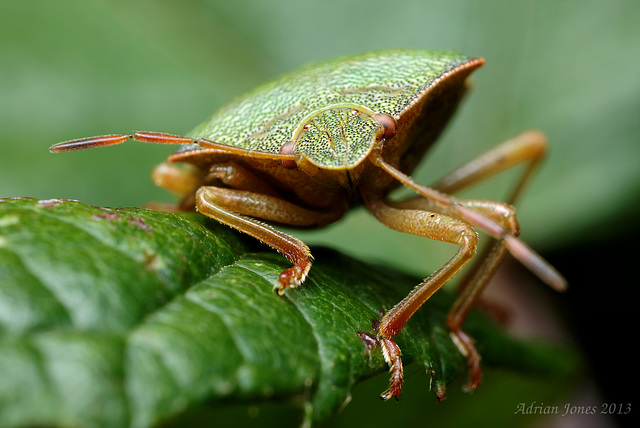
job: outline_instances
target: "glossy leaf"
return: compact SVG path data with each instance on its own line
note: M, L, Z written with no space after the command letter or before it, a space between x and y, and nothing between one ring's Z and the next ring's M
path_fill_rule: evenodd
M315 249L316 262L305 285L280 297L271 288L288 262L259 244L197 214L179 214L131 208L111 209L93 207L74 201L22 199L5 199L0 201L0 425L153 427L205 402L295 401L304 408L307 422L325 420L347 401L355 383L387 370L379 351L368 355L356 332L369 329L380 309L393 305L416 283L416 279L385 268L369 265L329 250ZM430 373L433 390L441 390L455 378L465 374L465 362L451 342L443 320L453 298L441 291L426 305L398 336L405 363L418 362ZM555 374L571 372L574 360L564 351L515 342L484 317L473 316L467 328L475 336L486 363L538 373Z

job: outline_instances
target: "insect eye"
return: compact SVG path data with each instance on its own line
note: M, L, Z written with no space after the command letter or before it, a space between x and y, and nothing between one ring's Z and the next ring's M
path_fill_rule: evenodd
M388 114L384 113L379 113L374 116L374 119L383 127L384 131L384 138L387 140L393 137L397 132L398 124L394 117Z
M305 124L302 129L305 131L307 131L310 127L312 125L308 124Z
M286 143L282 145L279 151L280 154L288 154L286 155L293 154L295 147L295 140L291 140ZM281 165L288 169L297 167L297 163L293 160L285 159L280 160Z
M351 108L350 113L352 116L356 116L359 115L360 112L356 109L352 109Z

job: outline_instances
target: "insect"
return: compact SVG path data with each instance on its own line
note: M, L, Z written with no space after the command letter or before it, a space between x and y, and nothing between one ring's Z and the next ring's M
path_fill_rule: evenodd
M557 271L517 238L519 227L512 204L547 149L546 137L537 131L525 132L458 168L430 187L417 183L409 176L451 117L468 87L468 76L485 63L481 58L470 58L453 51L401 50L372 52L311 65L259 87L222 108L187 137L154 132L99 136L60 143L51 147L52 153L119 144L130 139L144 142L183 145L152 173L156 183L180 195L182 209L196 209L201 213L260 240L286 256L294 265L280 273L276 287L279 294L303 283L312 265L310 250L303 242L279 231L264 222L300 227L320 227L338 221L349 208L364 205L382 223L395 230L459 245L457 252L438 270L413 289L408 296L381 317L375 334L360 333L362 341L379 347L390 369L390 385L381 396L384 400L400 395L403 383L401 351L393 339L417 310L476 254L478 228L494 238L488 249L476 262L475 268L463 279L461 293L446 319L453 341L467 359L470 370L466 389L473 390L481 383L481 361L472 339L462 330L467 314L508 251L547 283L562 291L566 282ZM451 197L454 192L520 163L527 166L506 203ZM393 202L387 196L401 184L415 191L415 197ZM190 168L179 168L172 163L186 163Z

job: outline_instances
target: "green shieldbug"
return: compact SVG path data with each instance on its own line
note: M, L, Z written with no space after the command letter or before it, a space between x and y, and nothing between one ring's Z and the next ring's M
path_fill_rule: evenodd
M311 268L311 252L304 243L257 220L297 227L320 227L339 220L349 208L364 204L380 222L396 230L460 245L458 250L444 266L412 290L407 297L383 315L376 327L376 334L358 333L367 346L379 346L391 370L390 388L381 395L385 399L399 396L403 383L401 351L393 339L417 309L475 255L478 227L495 239L463 282L461 294L446 320L453 340L468 360L471 375L466 389L475 389L481 382L480 358L471 339L461 329L469 311L508 250L546 282L558 289L565 288L564 278L517 238L520 229L511 205L546 150L546 139L540 132L528 131L458 168L431 187L417 184L409 175L449 121L467 87L467 77L485 62L479 58L470 58L453 51L384 50L308 66L241 96L219 111L187 137L151 132L104 136L74 140L52 146L52 153L118 144L130 139L146 142L183 145L168 161L191 164L189 171L162 163L153 173L156 183L181 195L180 209L192 209L255 237L285 255L294 265L281 273L276 288L281 295L286 288L301 285ZM507 203L457 198L449 195L513 165L529 164ZM386 199L392 190L402 184L414 190L418 195L400 202Z

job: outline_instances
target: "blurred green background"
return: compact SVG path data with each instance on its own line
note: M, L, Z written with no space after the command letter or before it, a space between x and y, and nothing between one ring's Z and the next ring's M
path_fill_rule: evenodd
M173 148L136 143L110 148L58 155L48 154L48 147L57 142L87 136L143 130L185 134L236 95L303 64L367 50L394 47L457 49L468 55L485 57L487 64L474 75L474 87L453 123L416 173L418 180L427 184L490 147L526 129L537 128L547 133L551 142L551 153L518 206L524 240L557 264L569 278L572 289L560 299L570 327L596 366L614 364L620 371L597 376L605 396L629 401L623 388L610 385L624 375L625 353L614 351L616 362L595 360L599 349L625 349L624 336L613 332L631 318L629 275L638 252L631 240L637 239L640 197L640 2L636 0L561 0L517 1L481 0L389 1L194 1L21 1L1 0L0 5L0 197L69 198L100 206L138 206L151 201L172 201L171 197L149 181L150 169L169 154ZM309 242L338 248L367 260L381 260L424 277L450 255L454 247L388 231L362 210L326 230L298 234ZM505 195L514 173L507 173L464 194L499 199Z

